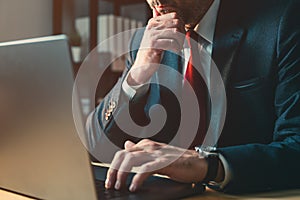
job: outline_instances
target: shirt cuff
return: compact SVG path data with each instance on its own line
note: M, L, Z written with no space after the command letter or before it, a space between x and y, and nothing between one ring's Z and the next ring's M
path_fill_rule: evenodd
M223 189L230 181L232 177L232 175L231 170L227 161L222 154L219 154L219 158L222 164L223 164L224 170L224 178L223 182L219 183L220 184L220 188L222 188Z
M149 87L150 80L146 83L145 84L141 84L133 86L130 86L127 81L130 73L130 71L126 76L122 84L122 88L127 97L131 100L134 98L138 98L144 95L148 91ZM147 87L143 87L146 85L147 85Z
M208 186L212 186L212 189L223 189L230 181L232 177L232 175L231 170L227 161L222 154L219 153L218 155L221 162L224 168L224 179L223 181L218 183L216 182L209 182Z

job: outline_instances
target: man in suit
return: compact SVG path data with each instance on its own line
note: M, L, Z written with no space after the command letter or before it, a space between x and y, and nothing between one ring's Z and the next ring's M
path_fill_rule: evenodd
M135 192L146 178L154 172L170 176L172 179L184 182L204 182L222 191L235 193L300 187L300 159L300 45L299 0L268 0L264 1L252 0L241 1L237 0L147 0L154 13L145 30L137 32L132 39L129 59L127 63L127 68L119 81L88 119L88 138L91 150L95 152L102 150L104 137L120 147L125 146L125 150L117 152L112 161L112 166L108 172L106 187L119 189L124 186L127 173L133 166L140 166L143 173L136 174L129 189ZM164 87L149 82L158 72L162 64L169 66L183 74L187 73L186 62L181 60L179 54L186 58L184 50L185 38L180 36L190 30L194 30L207 41L206 50L218 67L226 89L227 103L227 112L224 126L220 137L212 151L200 150L201 155L194 150L188 150L165 144L170 142L177 132L181 121L179 105L170 91ZM162 129L155 135L149 136L147 140L140 140L145 137L134 136L122 129L117 122L128 112L125 108L129 107L130 116L137 125L146 126L150 123L149 109L156 104L161 104L169 115ZM168 74L162 74L172 81ZM168 164L168 160L175 161ZM215 121L212 117L209 121Z

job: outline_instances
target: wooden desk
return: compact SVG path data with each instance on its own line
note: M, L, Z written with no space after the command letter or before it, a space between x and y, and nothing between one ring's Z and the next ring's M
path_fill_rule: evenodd
M221 193L208 189L204 194L197 196L184 199L187 200L233 200L237 199L242 200L269 200L273 199L288 200L299 200L300 198L300 189L296 190L283 191L268 193L264 193L248 195L242 195L236 196L232 195L228 195ZM31 200L31 198L29 198L18 195L2 190L0 190L0 199L11 200Z
M261 193L248 195L229 195L217 192L210 189L206 189L208 190L203 194L202 195L188 198L184 199L187 200L231 200L235 199L244 200L269 200L273 199L288 200L299 200L300 198L300 189L294 190L265 193Z
M3 200L1 199L6 200L33 200L30 198L26 197L12 193L5 191L0 189L0 199Z

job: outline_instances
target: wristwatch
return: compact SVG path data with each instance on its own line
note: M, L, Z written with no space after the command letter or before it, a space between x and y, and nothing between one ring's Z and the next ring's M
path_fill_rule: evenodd
M198 146L194 148L199 154L199 156L206 159L208 166L208 170L206 175L202 182L207 184L211 181L214 181L217 176L219 165L219 155L216 148L214 147L206 147Z

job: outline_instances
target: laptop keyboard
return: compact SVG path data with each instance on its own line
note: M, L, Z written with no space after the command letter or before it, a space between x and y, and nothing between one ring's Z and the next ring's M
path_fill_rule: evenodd
M143 185L138 191L133 193L128 190L128 188L134 175L133 173L130 173L126 184L128 185L123 190L105 189L105 181L107 170L107 168L98 167L94 167L95 183L98 199L112 199L119 200L123 199L130 200L130 199L137 200L143 199L144 200L153 200L153 199L157 200L178 199L189 196L201 194L206 189L202 184L198 184L194 187L191 186L191 184L183 184L172 181L170 179L155 177L151 176L145 181Z
M130 192L127 189L119 190L110 189L106 189L104 185L105 184L104 181L98 180L96 180L95 183L98 199L122 199L122 197L126 197L130 196Z

